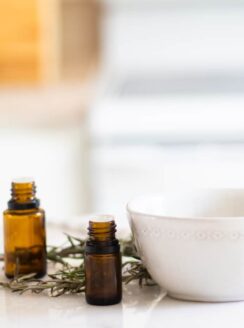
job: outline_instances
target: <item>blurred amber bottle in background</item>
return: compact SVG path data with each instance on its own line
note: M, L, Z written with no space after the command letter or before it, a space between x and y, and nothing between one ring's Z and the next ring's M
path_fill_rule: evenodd
M42 277L46 272L46 247L45 224L45 211L39 208L40 202L35 196L36 190L35 184L32 180L26 179L12 181L12 188L11 192L12 196L8 204L8 209L3 213L4 219L4 245L5 275L9 278L13 278L14 276L32 273L36 273L36 277Z
M101 216L89 222L88 232L89 238L86 243L85 250L85 268L86 286L85 291L87 303L94 305L112 305L120 302L122 297L121 259L119 243L115 236L116 229L116 225L112 217Z

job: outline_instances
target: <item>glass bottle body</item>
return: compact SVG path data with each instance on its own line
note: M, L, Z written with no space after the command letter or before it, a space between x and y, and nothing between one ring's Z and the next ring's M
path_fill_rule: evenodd
M118 303L121 301L122 292L121 279L121 258L120 253L115 253L111 254L86 254L85 258L86 276L86 299L87 303L95 305L110 305Z
M5 274L9 279L19 275L23 275L32 273L36 273L36 277L42 277L46 272L46 245L45 222L45 211L39 208L39 200L35 196L35 185L33 181L22 182L12 182L12 197L8 203L8 209L3 213L4 233L4 250Z
M121 258L120 249L118 241L115 237L115 224L113 220L109 222L102 223L94 222L90 222L89 231L90 237L86 244L85 251L85 264L86 286L86 302L93 305L110 305L120 303L122 296L122 285L121 262Z
M4 213L4 238L5 260L5 274L8 278L12 278L17 275L35 273L40 277L46 274L46 249L45 226L45 212L41 209L32 209L28 210L6 210Z

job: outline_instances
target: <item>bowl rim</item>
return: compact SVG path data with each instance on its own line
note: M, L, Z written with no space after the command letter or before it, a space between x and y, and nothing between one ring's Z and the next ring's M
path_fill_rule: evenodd
M134 201L145 198L146 197L158 197L163 195L167 193L168 191L166 191L166 192L146 194L142 194L138 196L131 199L126 205L126 209L127 213L141 216L145 216L153 218L161 219L176 220L203 220L204 222L209 221L214 221L219 220L224 221L235 220L235 221L239 220L243 220L244 223L244 214L243 212L243 216L177 216L153 214L141 211L135 210L133 210L131 206ZM169 190L169 192L173 193L174 192L205 192L209 191L220 192L242 192L244 195L244 188L199 188L197 189L175 190Z

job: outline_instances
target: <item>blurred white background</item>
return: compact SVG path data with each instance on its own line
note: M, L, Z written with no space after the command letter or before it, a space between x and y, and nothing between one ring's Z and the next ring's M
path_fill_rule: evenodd
M122 218L126 202L135 195L172 189L244 187L244 178L242 172L244 161L244 109L244 47L242 42L244 29L244 3L232 1L120 1L116 3L109 1L103 26L104 68L106 85L105 93L93 108L91 115L94 175L93 184L94 205L97 210L112 211Z
M60 0L43 4L46 11L52 3L53 23L51 36L57 41L48 43L49 55L53 51L49 66L49 72L55 67L52 79L38 78L34 81L6 81L2 78L2 87L0 91L0 135L1 155L0 190L1 208L5 208L8 197L11 179L20 176L34 176L38 186L38 195L47 211L49 222L77 224L86 213L110 213L115 215L121 227L126 226L126 202L139 194L161 191L174 188L244 187L244 50L244 1L227 0L223 1L181 0L168 1L164 0L97 1L73 0L69 2ZM0 77L6 66L1 58L5 39L0 36ZM53 50L52 44L59 45ZM20 47L18 42L14 45Z

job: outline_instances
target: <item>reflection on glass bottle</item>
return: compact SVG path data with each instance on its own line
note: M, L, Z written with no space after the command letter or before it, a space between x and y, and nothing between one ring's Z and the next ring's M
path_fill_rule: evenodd
M39 278L46 274L46 247L45 224L45 211L39 208L40 202L35 196L36 189L35 184L32 180L23 179L21 180L12 182L12 196L8 204L8 209L4 213L4 246L5 252L4 256L5 262L5 275L9 278L13 278L14 276L32 273L36 273Z

